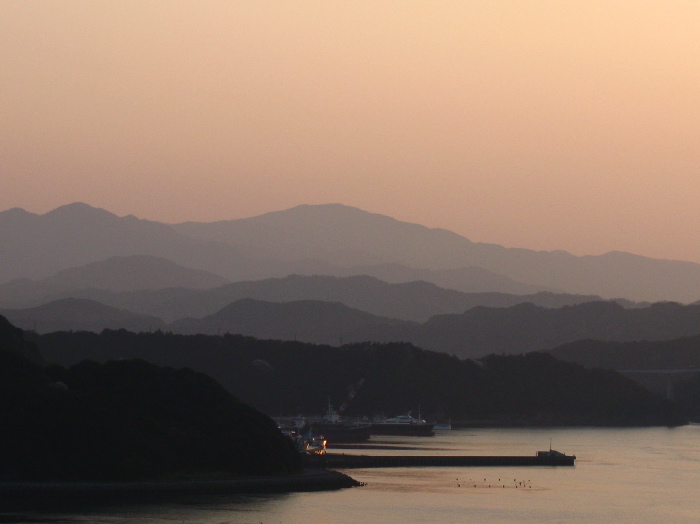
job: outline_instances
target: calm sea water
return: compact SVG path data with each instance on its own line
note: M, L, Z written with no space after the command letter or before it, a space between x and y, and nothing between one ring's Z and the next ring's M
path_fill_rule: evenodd
M180 523L195 524L254 523L336 523L531 522L700 522L700 425L679 428L605 429L476 429L444 431L432 438L383 437L379 443L395 449L365 450L361 453L400 454L472 454L495 455L533 454L538 450L549 448L551 438L553 448L577 456L576 467L410 468L347 470L351 476L367 484L363 487L331 492L260 496L240 496L162 504L114 507L88 511L53 514L30 512L15 514L0 511L0 522L103 523Z

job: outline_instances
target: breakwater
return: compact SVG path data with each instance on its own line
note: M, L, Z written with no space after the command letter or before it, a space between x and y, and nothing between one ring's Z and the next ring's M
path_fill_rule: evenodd
M562 454L546 453L529 456L450 456L444 455L424 456L415 456L411 455L399 456L388 455L380 456L333 454L318 455L306 457L307 464L317 467L322 467L343 469L354 468L426 467L460 467L513 466L573 466L577 457Z

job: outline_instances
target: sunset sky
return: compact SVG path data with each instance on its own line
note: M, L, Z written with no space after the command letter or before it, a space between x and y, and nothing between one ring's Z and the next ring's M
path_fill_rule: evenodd
M457 0L453 1L211 0L0 0L0 211L18 206L39 214L78 200L116 213L167 222L208 221L246 217L306 204L341 203L404 220L449 229L476 241L541 250L561 249L580 255L619 250L655 257L700 261L700 2L693 0Z

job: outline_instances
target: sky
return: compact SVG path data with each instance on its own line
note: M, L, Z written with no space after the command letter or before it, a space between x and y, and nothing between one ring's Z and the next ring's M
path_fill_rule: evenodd
M248 217L305 204L340 203L414 223L448 229L475 241L540 250L564 250L582 256L620 250L658 258L700 261L700 2L693 0L461 0L457 1L207 0L0 0L0 210L19 207L38 214L78 200L116 213L165 222L210 221Z

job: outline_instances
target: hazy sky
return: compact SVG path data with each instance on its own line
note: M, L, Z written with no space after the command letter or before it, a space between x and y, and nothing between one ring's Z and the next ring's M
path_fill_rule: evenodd
M697 0L564 0L354 1L0 0L0 210L17 207L40 213L78 200L113 212L168 222L218 220L251 216L304 204L342 203L424 225L449 229L476 241L593 255L617 249L656 257L700 261L700 7Z

